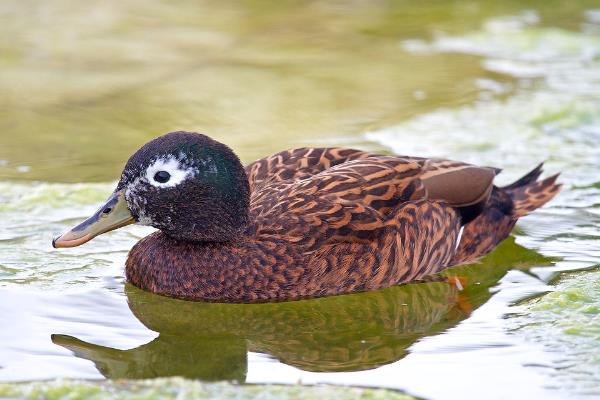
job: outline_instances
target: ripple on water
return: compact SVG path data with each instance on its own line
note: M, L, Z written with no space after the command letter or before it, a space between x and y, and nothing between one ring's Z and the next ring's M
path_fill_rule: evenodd
M600 352L597 351L600 338L600 272L597 267L594 271L577 274L571 274L562 277L555 291L545 296L531 301L528 308L530 312L509 321L510 326L530 341L545 342L552 353L553 362L560 367L549 371L554 380L574 393L585 395L598 394L598 382L600 382Z

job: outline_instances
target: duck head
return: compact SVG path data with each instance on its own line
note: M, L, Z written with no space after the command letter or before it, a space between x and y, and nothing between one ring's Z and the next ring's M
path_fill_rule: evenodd
M53 247L72 247L80 245L103 233L134 223L155 227L174 239L188 241L226 241L234 239L247 226L249 202L249 183L241 162L230 148L204 135L190 132L173 132L152 140L139 149L126 163L116 189L96 212L85 221L53 240Z

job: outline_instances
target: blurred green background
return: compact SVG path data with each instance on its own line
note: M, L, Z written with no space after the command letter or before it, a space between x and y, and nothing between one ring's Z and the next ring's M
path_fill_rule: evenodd
M394 123L436 107L460 105L474 100L478 92L473 76L490 76L502 82L508 78L483 70L476 56L452 53L417 55L401 51L401 39L414 38L428 39L440 32L451 34L477 29L486 18L536 8L543 23L568 29L576 27L581 18L580 12L596 2L576 1L308 1L118 1L27 0L1 2L0 7L0 131L0 179L19 179L69 182L115 180L128 156L147 140L172 130L191 130L205 133L229 144L247 162L285 148L311 144L368 146L360 134L364 131Z

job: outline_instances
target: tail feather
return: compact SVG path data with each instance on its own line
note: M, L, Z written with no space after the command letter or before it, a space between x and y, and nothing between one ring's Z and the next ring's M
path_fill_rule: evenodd
M535 167L535 168L519 179L511 184L503 187L501 188L505 190L510 190L525 186L537 180L543 171L542 166L543 168L544 162L542 162Z
M518 218L526 215L545 204L557 194L562 185L556 183L559 173L542 180L537 180L541 174L543 164L539 164L536 168L512 184L502 187L495 187L482 213L476 218L464 226L463 235L451 264L459 264L473 261L493 250L497 245L509 235Z
M533 181L525 179L529 174L514 183L523 181L527 183L518 185L512 184L503 188L510 196L513 202L513 217L516 219L526 215L538 208L542 206L553 198L558 192L563 185L555 183L559 175L558 173L540 181L534 179Z

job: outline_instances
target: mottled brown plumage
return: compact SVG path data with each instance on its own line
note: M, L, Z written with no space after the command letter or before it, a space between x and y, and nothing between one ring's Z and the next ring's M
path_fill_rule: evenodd
M228 240L193 242L179 239L159 231L143 239L131 250L126 265L127 279L136 286L159 294L183 299L231 302L259 302L291 300L377 289L418 280L451 266L473 260L489 252L510 233L517 219L550 200L559 190L555 176L539 181L540 167L513 184L503 188L494 186L492 182L498 170L447 160L397 156L384 156L346 148L303 148L282 152L252 163L245 168L250 187L248 221L244 229Z

